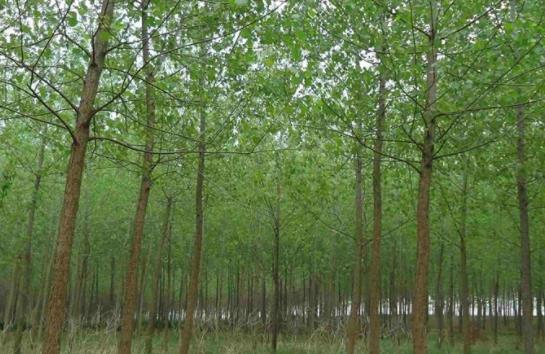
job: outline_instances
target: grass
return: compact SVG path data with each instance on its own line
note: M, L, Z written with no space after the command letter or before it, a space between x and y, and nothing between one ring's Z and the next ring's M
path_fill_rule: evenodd
M245 333L237 331L232 332L196 333L192 345L192 353L199 354L257 354L270 352L267 335ZM280 336L277 354L344 354L344 347L343 338L316 332L315 334L303 336ZM116 354L117 333L113 331L103 330L68 333L63 340L63 354ZM472 348L472 354L519 354L524 352L518 347L519 339L516 335L508 334L500 337L497 346L490 340L484 340L476 343ZM179 335L178 331L158 332L154 338L154 353L178 353ZM402 354L411 352L411 343L407 340L396 343L391 340L382 340L381 345L382 353ZM440 349L434 337L429 339L429 354L457 354L462 352L461 343L457 343L453 346L445 345ZM28 354L40 353L39 343L31 343L30 338L25 337L23 353ZM144 354L144 337L140 335L135 335L133 345L133 354ZM8 333L2 341L0 348L0 353L11 353L12 335ZM536 354L545 354L545 344L539 340L536 344ZM365 353L365 343L360 339L357 353Z

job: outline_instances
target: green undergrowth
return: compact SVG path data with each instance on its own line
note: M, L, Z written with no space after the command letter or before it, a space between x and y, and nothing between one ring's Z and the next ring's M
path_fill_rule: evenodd
M192 353L199 354L248 354L271 353L268 335L254 334L235 332L196 333L192 346ZM320 334L297 336L280 336L277 354L344 354L344 348L343 337ZM99 330L65 334L63 339L62 354L116 354L116 332L112 331ZM472 354L522 354L518 336L507 334L500 337L497 346L490 340L486 340L475 343L472 348ZM164 331L156 334L153 343L154 353L178 353L179 335L178 331ZM411 353L411 344L409 340L395 341L384 339L381 343L382 353ZM457 341L453 346L446 344L439 348L436 338L430 337L429 342L429 354L455 354L462 353L461 341ZM39 343L31 341L27 334L24 341L23 353L31 354L40 352ZM0 353L12 353L12 334L3 334ZM144 354L144 335L135 335L133 346L133 354ZM536 347L536 354L545 354L545 343L537 340ZM364 341L360 340L357 353L366 353Z

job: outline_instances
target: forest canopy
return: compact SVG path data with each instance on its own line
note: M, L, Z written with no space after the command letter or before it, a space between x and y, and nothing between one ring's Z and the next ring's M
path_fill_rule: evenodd
M545 237L545 120L545 14L542 1L364 0L212 0L208 1L152 0L0 0L0 351L18 353L267 353L541 353L545 344Z

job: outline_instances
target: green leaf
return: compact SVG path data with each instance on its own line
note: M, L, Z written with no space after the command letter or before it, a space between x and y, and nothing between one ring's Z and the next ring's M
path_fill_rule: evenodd
M77 14L75 12L71 12L69 16L67 18L67 22L70 27L75 27L77 25L78 21Z

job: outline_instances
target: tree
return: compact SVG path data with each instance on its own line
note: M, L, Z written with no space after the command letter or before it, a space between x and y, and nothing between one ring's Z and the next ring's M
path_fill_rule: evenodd
M199 116L198 163L197 171L195 193L195 230L191 260L189 285L187 299L187 306L184 325L181 334L181 339L180 354L188 354L193 328L194 314L196 310L199 282L204 233L204 206L203 206L205 167L206 140L206 120L205 93L200 91L201 105ZM205 83L204 79L200 79L201 91ZM202 49L201 55L206 52Z
M136 208L130 254L124 286L124 290L123 309L121 323L121 330L118 349L119 354L131 354L132 335L134 324L134 314L136 306L137 296L137 268L140 254L149 197L152 185L152 171L154 166L153 157L155 120L154 71L150 61L150 36L148 32L148 9L150 2L147 0L142 3L142 13L141 17L142 29L141 37L142 45L143 65L145 73L145 109L147 121L145 131L146 135L145 148L142 165L142 174L140 188Z
M77 115L75 129L71 134L73 140L67 170L63 204L60 216L56 250L52 273L51 288L46 310L45 339L42 350L43 354L56 354L60 352L60 340L64 321L70 260L76 219L79 203L80 192L91 123L96 112L93 106L98 89L100 77L102 73L107 52L110 26L114 12L114 1L104 0L102 4L97 32L92 41L93 41L91 57L82 89L80 102L77 108Z

